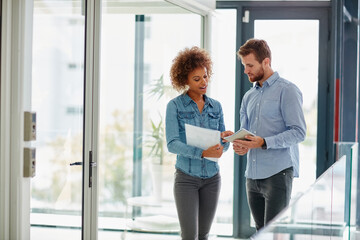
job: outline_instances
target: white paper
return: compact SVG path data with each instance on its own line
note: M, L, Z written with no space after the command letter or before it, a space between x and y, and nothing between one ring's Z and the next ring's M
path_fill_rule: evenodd
M198 147L204 150L219 143L220 143L220 135L221 137L220 131L205 128L194 126L189 124L185 124L186 138L186 140L187 144L193 146ZM219 158L209 158L207 157L206 159L217 162Z

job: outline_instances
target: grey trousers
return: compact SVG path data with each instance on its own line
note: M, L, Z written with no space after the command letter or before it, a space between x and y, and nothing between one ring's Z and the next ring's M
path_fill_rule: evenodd
M205 179L190 176L177 169L175 173L174 190L174 195L181 231L181 240L207 240L209 235L210 228L215 215L217 205L221 186L221 177L219 173L213 177Z
M264 179L246 179L246 186L248 202L250 209L256 225L257 231L270 221L289 204L290 199L291 195L293 178L293 169L294 168L290 167L268 178Z

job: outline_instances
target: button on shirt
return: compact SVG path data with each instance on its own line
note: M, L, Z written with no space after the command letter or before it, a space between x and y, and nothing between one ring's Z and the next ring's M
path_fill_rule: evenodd
M166 113L166 133L167 145L169 152L177 154L176 168L189 175L201 178L209 178L214 176L218 173L219 169L218 163L201 157L203 150L197 147L191 146L186 144L185 123L200 127L216 130L221 132L225 131L224 119L221 104L217 101L204 95L205 103L201 114L196 103L186 94L183 94L173 99L168 103ZM219 141L224 147L223 151L227 150L229 146L229 143L222 143L221 138Z
M258 148L250 149L247 155L247 165L245 173L245 177L253 179L262 179L267 178L289 167L293 166L295 178L299 176L299 154L298 143L302 142L305 138L306 132L306 125L302 108L302 94L296 85L280 77L278 73L274 71L273 75L266 80L261 88L257 83L244 95L241 106L240 115L241 127L247 129L257 135L264 138L267 145L267 149Z

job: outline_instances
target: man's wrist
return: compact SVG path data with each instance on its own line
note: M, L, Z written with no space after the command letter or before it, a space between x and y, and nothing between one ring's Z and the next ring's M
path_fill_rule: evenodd
M267 148L266 140L263 138L263 142L264 141L261 147L263 150L266 150Z

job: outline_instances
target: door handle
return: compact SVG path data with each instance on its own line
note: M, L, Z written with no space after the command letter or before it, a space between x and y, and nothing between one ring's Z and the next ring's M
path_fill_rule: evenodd
M74 162L69 164L71 165L69 166L82 165L82 162Z
M90 151L89 154L89 178L88 185L91 189L92 185L92 172L93 174L92 168L97 166L97 163L92 161L92 151ZM69 164L71 165L69 166L74 166L76 165L81 166L84 164L81 162L74 162Z

